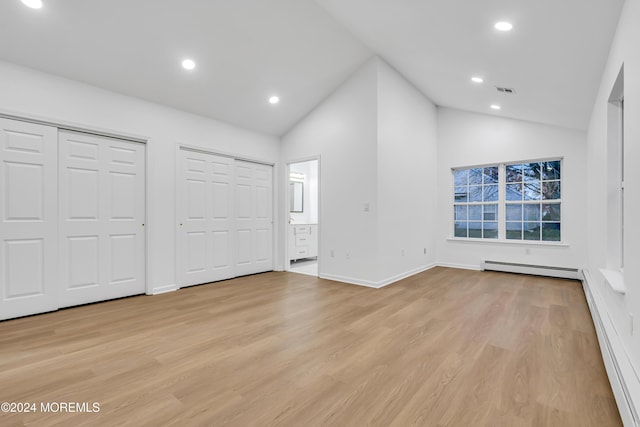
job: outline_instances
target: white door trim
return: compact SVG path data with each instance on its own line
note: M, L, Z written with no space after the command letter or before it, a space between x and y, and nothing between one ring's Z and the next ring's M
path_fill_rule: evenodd
M177 142L177 148L178 152L181 149L204 153L219 156L232 158L235 160L245 161L255 163L261 164L269 166L275 166L274 162L267 161L259 159L216 150L206 147L199 146Z
M98 136L102 136L146 144L150 138L149 137L136 134L123 132L116 130L85 125L80 123L49 118L20 112L21 113L15 113L0 108L0 117L13 120L55 127L59 130L65 130L90 134Z

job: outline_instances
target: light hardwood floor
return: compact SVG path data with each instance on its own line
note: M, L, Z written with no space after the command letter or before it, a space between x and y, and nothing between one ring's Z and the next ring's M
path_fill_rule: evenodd
M197 426L560 426L617 426L621 423L603 365L588 308L579 282L508 274L435 268L382 289L363 288L291 273L270 273L185 289L170 294L123 299L0 323L0 402L99 402L100 413L52 413L0 414L0 425Z

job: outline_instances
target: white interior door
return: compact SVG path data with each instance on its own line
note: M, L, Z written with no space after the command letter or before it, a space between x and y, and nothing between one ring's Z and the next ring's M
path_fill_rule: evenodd
M177 199L178 239L178 276L179 286L187 286L222 280L235 277L234 258L235 243L234 238L234 159L181 148L179 152L179 183Z
M56 292L57 274L57 149L57 128L0 118L0 320L58 309Z
M72 132L60 131L59 136L59 226L60 234L59 245L61 286L60 291L60 307L76 305L144 293L145 289L145 145L116 139Z
M237 237L236 266L236 275L240 276L273 270L273 166L243 161L236 161L235 165L236 175L236 233Z

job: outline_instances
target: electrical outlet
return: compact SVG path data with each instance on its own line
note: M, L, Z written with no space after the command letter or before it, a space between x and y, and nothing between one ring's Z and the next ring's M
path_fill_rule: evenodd
M525 250L525 254L528 255L532 254L531 253L531 249L530 248L526 248Z
M365 212L369 212L370 210L370 204L369 202L365 202L363 206L364 213Z
M347 260L351 259L350 253L348 252L346 252L346 258Z
M427 254L427 249L425 248L427 247L423 248L423 254L427 255L425 254Z
M401 256L403 256L404 258L405 254L405 249L401 249Z
M331 249L330 252L330 257L333 258L335 257L335 254L334 249Z

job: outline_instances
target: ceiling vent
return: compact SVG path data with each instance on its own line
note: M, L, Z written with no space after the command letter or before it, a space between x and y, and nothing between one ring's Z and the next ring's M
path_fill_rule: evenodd
M511 88L501 87L496 86L497 91L503 93L509 94L513 94L515 93L515 89Z

